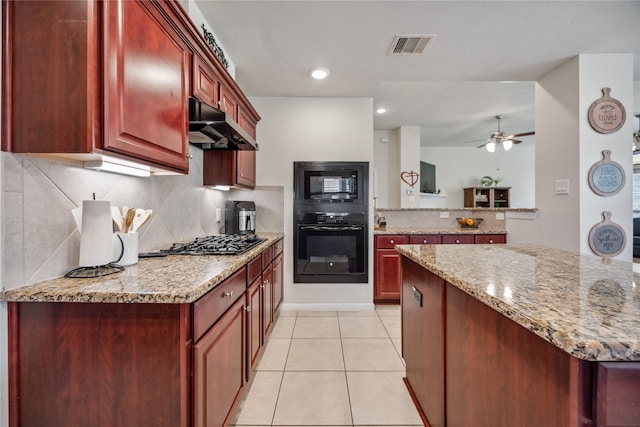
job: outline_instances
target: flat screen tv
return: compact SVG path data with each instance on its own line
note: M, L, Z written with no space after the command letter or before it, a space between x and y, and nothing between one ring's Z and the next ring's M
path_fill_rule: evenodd
M425 193L436 193L436 180L435 165L420 161L420 192Z

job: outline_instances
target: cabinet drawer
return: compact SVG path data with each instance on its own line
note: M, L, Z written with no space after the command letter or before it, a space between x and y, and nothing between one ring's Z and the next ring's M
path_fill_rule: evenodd
M193 334L195 342L222 316L229 307L243 295L246 288L246 270L242 268L199 299L193 305Z
M442 239L441 244L474 244L474 235L456 234L451 234L449 235L442 235Z
M262 268L265 269L271 262L273 258L273 246L271 246L265 250L262 254Z
M506 243L506 235L502 234L492 234L490 235L476 235L475 238L475 243L478 244L502 244Z
M376 238L376 248L381 249L393 249L396 244L407 244L409 241L409 237L406 235L377 235Z
M283 239L281 239L274 243L273 248L273 256L275 259L275 257L283 252Z
M247 285L251 284L260 274L262 270L262 256L258 256L247 263Z
M432 234L430 235L410 235L409 238L409 243L412 244L439 244L441 241L440 235L436 234Z

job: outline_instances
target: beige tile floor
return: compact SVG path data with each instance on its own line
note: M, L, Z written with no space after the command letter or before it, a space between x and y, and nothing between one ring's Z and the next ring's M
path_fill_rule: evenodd
M352 312L320 311L282 311L275 323L252 383L232 418L231 425L244 426L422 426L421 420L403 382L404 364L400 355L400 306L378 306L376 310Z

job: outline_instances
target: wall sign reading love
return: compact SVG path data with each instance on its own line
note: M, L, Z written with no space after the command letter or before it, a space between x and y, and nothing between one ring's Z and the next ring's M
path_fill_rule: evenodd
M413 188L416 183L417 183L419 179L419 174L411 169L410 173L405 171L401 173L401 177L402 181L409 185L409 186Z

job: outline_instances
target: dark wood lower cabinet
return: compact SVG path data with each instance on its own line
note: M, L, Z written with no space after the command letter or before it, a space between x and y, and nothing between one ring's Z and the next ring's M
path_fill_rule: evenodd
M262 334L263 310L263 294L262 281L259 275L247 289L247 305L248 309L247 316L247 346L248 354L246 380L250 381L254 367L258 360L261 349L264 343Z
M430 427L441 426L463 427L472 426L511 427L515 426L548 427L621 427L640 426L640 362L596 362L577 359L407 258L402 256L402 334L403 354L406 364L406 381L419 408Z
M184 321L190 317L188 305L160 304L41 303L9 303L9 336L10 427L35 426L60 427L78 426L97 427L113 426L162 427L189 426L191 421L191 347L189 323Z
M406 258L401 256L404 282L402 289L402 328L403 332L402 349L403 356L406 363L406 378L414 394L427 417L431 427L444 426L445 414L444 320L443 305L445 281Z
M194 347L194 427L218 427L226 424L243 390L245 379L245 301L242 297L227 312L203 337Z

